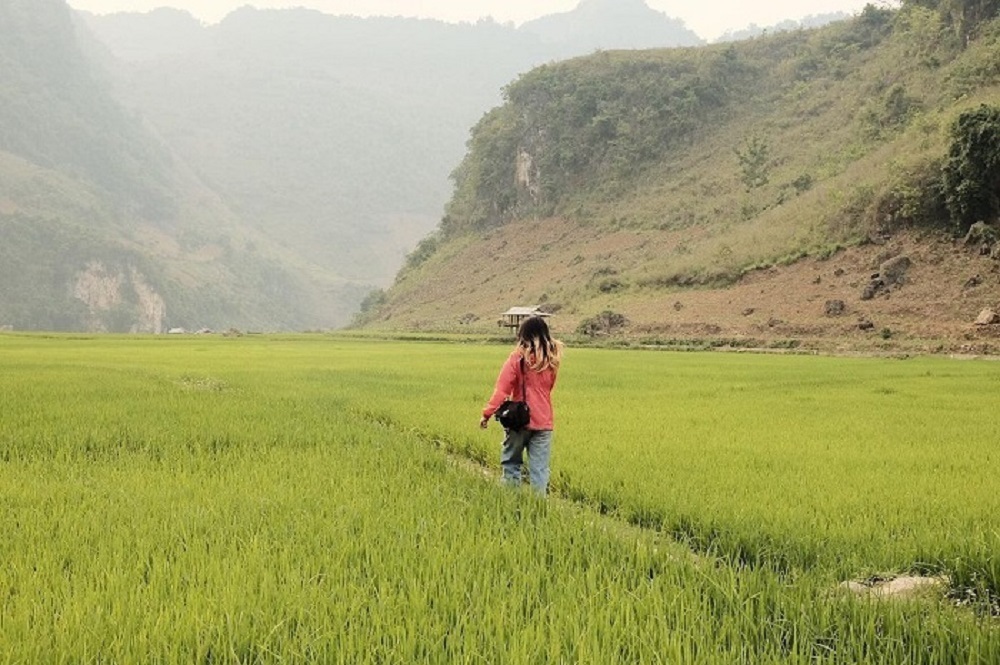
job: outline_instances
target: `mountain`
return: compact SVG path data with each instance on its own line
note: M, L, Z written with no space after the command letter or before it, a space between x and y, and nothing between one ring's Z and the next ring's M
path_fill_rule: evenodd
M348 292L341 289L307 319L313 328L346 324L344 310L356 308L364 291L389 285L409 251L437 225L450 192L449 174L461 160L469 128L502 99L502 87L537 64L590 51L593 43L576 37L596 38L606 32L615 44L675 46L692 36L668 29L676 23L638 3L623 15L613 4L582 5L579 13L555 18L548 25L573 24L566 37L542 39L530 29L517 29L490 21L457 25L417 19L336 17L309 10L257 10L247 6L230 14L218 25L204 26L187 14L173 10L103 16L79 14L88 28L116 59L112 64L117 96L138 114L200 182L204 183L246 228L304 264L307 273L329 273L358 289ZM631 43L619 32L652 15L664 30L639 30Z
M693 49L606 52L538 67L505 89L505 101L476 124L466 156L455 174L456 187L437 232L419 245L390 289L368 298L359 324L386 329L491 331L499 314L514 305L538 304L556 314L552 322L562 334L618 331L659 343L677 338L723 337L737 344L780 343L813 335L859 336L874 346L889 338L931 336L944 330L954 340L976 339L972 323L981 309L1000 303L1000 278L988 242L955 243L976 219L996 223L1000 210L993 156L1000 150L1000 77L995 66L1000 24L996 18L957 31L947 8L908 2L900 11L869 7L856 18L827 26Z
M1 0L0 9L0 193L0 326L22 329L141 331L157 332L173 326L292 328L306 324L306 313L314 309L314 282L321 282L332 292L345 293L352 287L337 277L308 275L264 239L241 226L229 208L194 176L142 119L118 102L107 74L89 56L91 45L79 36L71 12L61 0Z
M205 28L198 47L166 57L141 56L127 72L122 88L164 139L234 208L247 225L316 265L329 266L345 279L376 285L387 283L413 245L435 226L448 193L448 173L460 159L466 130L497 100L500 87L538 56L510 30L495 25L459 26L419 20L337 18L306 10L260 11L246 7L229 15L220 25Z
M573 11L546 16L524 23L521 27L522 31L538 36L543 42L556 48L566 56L584 54L599 50L661 48L668 46L697 46L705 43L698 35L685 27L683 21L671 18L663 13L650 9L644 0L582 0Z
M469 164L461 165L472 125L488 123L506 91L524 89L532 67L606 48L684 45L699 41L683 25L638 2L583 2L575 11L517 28L488 21L458 25L412 19L332 17L315 11L241 9L210 27L177 10L103 16L70 11L62 0L0 0L0 326L31 329L160 331L175 326L283 330L345 325L369 291L391 285L400 266L425 254L435 240L421 242L441 221L451 190L449 174L469 188ZM457 222L463 202L449 206L444 226ZM579 182L599 171L573 168L565 173ZM653 145L637 146L644 164ZM485 145L479 132L468 145ZM567 88L564 94L592 94Z
M818 28L836 22L847 20L851 17L843 12L828 13L808 16L800 20L786 20L770 26L760 26L752 24L743 29L728 31L714 41L715 43L741 41L758 37L764 35L795 30Z
M63 3L47 0L32 4L21 0L4 0L0 5L0 54L4 64L0 71L0 148L46 169L57 169L67 174L87 179L104 188L120 204L135 208L150 216L169 214L170 205L166 182L170 156L130 119L102 85L99 74L90 67L77 44L73 22Z
M179 55L208 47L208 34L201 22L186 11L165 7L141 14L124 12L97 16L84 11L76 13L91 32L118 58L125 62L155 60Z

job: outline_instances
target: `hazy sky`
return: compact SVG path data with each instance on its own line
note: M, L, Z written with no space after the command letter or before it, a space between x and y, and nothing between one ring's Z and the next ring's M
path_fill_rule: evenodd
M246 5L258 7L290 7L303 6L334 14L409 16L437 18L448 21L473 21L485 16L491 16L498 21L519 23L547 14L568 11L576 7L580 0L67 0L72 7L99 13L122 11L144 12L164 5L187 10L206 23L217 22L233 9ZM712 40L729 30L743 29L753 22L763 27L786 19L800 19L809 15L841 11L852 13L859 11L867 4L895 4L882 0L646 0L649 6L674 18L682 19L689 28L705 39Z

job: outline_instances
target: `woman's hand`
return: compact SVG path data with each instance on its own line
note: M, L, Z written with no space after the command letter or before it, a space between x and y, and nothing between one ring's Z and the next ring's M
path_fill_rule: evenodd
M483 429L487 429L489 421L489 417L483 416L480 421L479 427Z

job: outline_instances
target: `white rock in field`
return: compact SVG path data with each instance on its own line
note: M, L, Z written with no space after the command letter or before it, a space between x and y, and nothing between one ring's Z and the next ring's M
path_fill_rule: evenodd
M918 595L923 592L939 589L945 587L948 581L946 577L903 576L876 586L872 589L872 595L878 598L906 598Z
M946 589L950 581L946 576L935 577L913 576L903 576L888 580L873 583L866 583L858 581L848 581L840 583L839 588L861 596L866 596L876 599L907 599L929 592Z

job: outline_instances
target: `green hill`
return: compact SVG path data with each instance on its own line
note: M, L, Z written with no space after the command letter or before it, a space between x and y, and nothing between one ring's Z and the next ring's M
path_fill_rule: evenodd
M353 286L335 275L310 272L310 266L241 224L232 211L135 115L118 102L108 74L91 58L93 45L80 35L69 8L60 0L0 0L0 280L0 326L22 329L161 331L173 326L202 327L296 328L307 324L322 305L314 295L317 283L340 296L331 317L343 321L364 285Z
M944 171L958 118L998 99L1000 36L997 9L951 0L945 3L911 2L898 11L869 6L858 17L841 23L742 42L687 49L603 53L537 68L505 88L505 101L474 128L467 156L454 174L455 190L439 229L413 252L392 289L369 297L361 322L383 327L490 329L498 313L511 305L547 303L565 332L610 309L632 322L632 331L666 336L693 331L749 336L769 332L761 316L772 307L771 325L793 336L796 315L804 328L824 318L822 298L840 297L859 318L875 316L906 326L896 302L907 297L907 289L869 303L858 300L865 282L889 255L902 253L921 231L942 230L959 234L974 220L957 218L949 210ZM788 306L796 294L771 292L766 283L750 298L713 313L697 305L717 301L712 289L729 290L790 266L809 265L822 286L800 295L819 302L806 313ZM985 279L977 300L939 317L965 317L972 308L1000 301L993 279ZM818 261L834 260L852 264L827 280ZM971 259L953 270L992 270ZM744 313L743 325L730 325L734 310ZM914 306L913 321L929 316ZM955 299L939 285L942 300Z
M168 197L167 174L170 167L168 154L144 134L138 124L130 119L102 86L100 76L82 56L71 17L63 2L43 1L4 0L0 5L0 119L0 144L5 152L18 156L38 166L91 182L112 196L116 203L136 210L148 217L165 216L171 213Z

